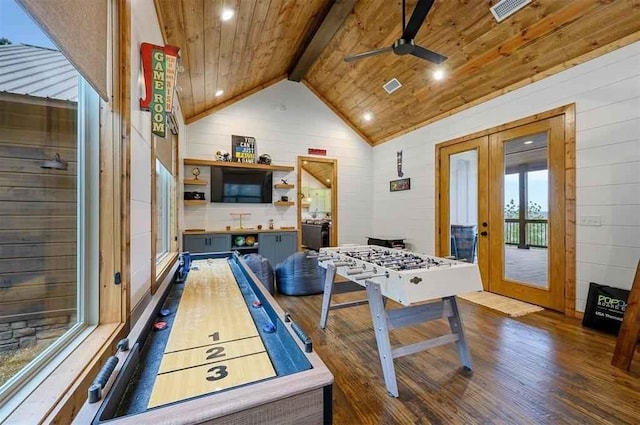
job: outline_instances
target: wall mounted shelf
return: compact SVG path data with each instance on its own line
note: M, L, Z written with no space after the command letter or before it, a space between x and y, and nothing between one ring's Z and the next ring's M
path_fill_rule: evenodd
M292 201L275 201L274 204L276 206L293 206L294 204L294 202Z
M295 186L292 184L284 184L280 183L278 184L274 184L274 188L277 189L293 189Z
M200 179L184 179L184 182L182 182L186 185L207 185L208 182L204 180Z
M184 205L206 205L208 201L204 200L184 200Z
M253 169L260 170L283 171L293 171L295 167L291 166L286 166L272 165L249 163L231 162L211 160L188 158L184 158L184 165L189 165L212 166L236 168Z

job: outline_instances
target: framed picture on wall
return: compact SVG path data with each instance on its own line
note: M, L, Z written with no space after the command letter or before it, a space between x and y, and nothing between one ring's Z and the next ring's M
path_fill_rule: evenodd
M406 178L402 179L394 180L390 181L390 192L409 190L410 190L410 178Z

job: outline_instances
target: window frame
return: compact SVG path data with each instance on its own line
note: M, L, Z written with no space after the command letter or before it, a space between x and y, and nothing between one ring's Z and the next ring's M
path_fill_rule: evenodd
M99 306L90 317L94 324L85 328L76 338L57 355L58 364L50 363L39 372L38 377L42 377L41 382L32 381L22 386L21 390L12 393L0 406L0 421L6 420L10 423L32 423L49 422L70 423L85 400L88 387L98 371L107 358L115 352L115 342L129 331L129 299L130 263L129 254L130 222L129 213L131 153L130 134L131 90L129 86L131 67L131 0L108 0L107 54L109 90L112 94L109 104L99 100L99 167L91 171L99 178L99 190L89 194L99 202L99 212L92 214L93 220L90 225L97 229L99 263L83 270L98 282L95 292L87 291L81 295L90 299ZM120 284L116 284L115 273L120 273Z

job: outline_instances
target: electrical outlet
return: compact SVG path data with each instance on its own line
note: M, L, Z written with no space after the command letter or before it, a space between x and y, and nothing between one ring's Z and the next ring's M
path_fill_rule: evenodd
M587 226L601 226L602 222L601 217L600 215L591 215L589 216L581 216L580 219L580 225Z

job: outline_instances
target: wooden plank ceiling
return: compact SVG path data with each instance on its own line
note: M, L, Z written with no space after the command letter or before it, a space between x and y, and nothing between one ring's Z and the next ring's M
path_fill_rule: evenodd
M416 38L415 43L449 57L442 66L446 73L445 80L436 81L430 76L437 66L412 56L399 56L389 53L348 63L343 61L345 56L391 45L401 34L401 0L360 0L304 78L305 84L372 144L378 144L519 86L570 67L587 58L593 57L640 39L640 0L537 0L498 24L488 9L496 0L436 1ZM182 60L186 71L179 75L180 99L188 123L281 79L292 66L333 2L329 0L228 0L225 5L236 10L235 18L225 23L219 19L222 1L196 0L155 0L167 43L182 47ZM389 96L381 86L395 76L404 85ZM417 1L407 0L407 20ZM367 122L362 118L365 112L373 113L373 119ZM214 97L217 89L225 90L223 97Z
M185 71L178 75L178 94L183 112L188 123L211 113L216 106L225 104L261 89L284 78L294 58L298 53L307 34L315 27L319 16L324 16L329 0L154 0L166 43L180 47L181 61ZM222 21L221 16L224 9L234 10L235 14L229 21ZM221 96L215 96L218 89L224 92Z
M304 170L317 180L319 183L328 188L331 188L333 182L331 180L333 172L333 163L324 162L304 161L302 166L303 170Z

